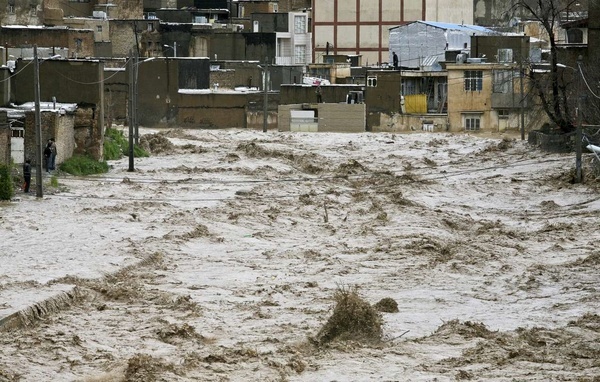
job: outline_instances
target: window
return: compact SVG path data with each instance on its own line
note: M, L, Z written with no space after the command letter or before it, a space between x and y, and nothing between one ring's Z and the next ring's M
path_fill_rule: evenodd
M505 109L498 109L497 111L499 119L508 119L510 114L509 110Z
M31 5L30 10L30 16L35 17L37 14L37 6L35 5Z
M14 14L15 12L15 8L14 4L9 4L8 7L8 13L10 14Z
M11 132L12 137L17 138L24 138L24 130L22 129L12 129Z
M402 79L401 86L401 95L410 95L417 94L417 90L416 83L414 79Z
M464 71L465 91L482 91L483 73L481 70L471 70L469 71Z
M304 45L295 45L295 63L298 64L302 64L306 63L306 46Z
M581 29L573 28L574 29L569 29L567 32L567 42L571 44L579 44L583 43L583 32Z
M295 16L294 19L294 33L297 34L302 34L306 33L306 17L304 16Z
M511 49L498 49L498 62L506 63L513 62L513 50Z
M513 72L515 71L503 70L493 70L493 93L503 93L505 94L513 92L513 79L519 75Z
M278 13L278 4L273 4L273 13Z
M101 33L103 29L101 25L97 25L97 32Z
M479 114L463 114L463 124L466 131L476 131L480 130L481 126L481 115Z
M370 87L377 87L377 78L376 76L372 76L367 78L367 86Z

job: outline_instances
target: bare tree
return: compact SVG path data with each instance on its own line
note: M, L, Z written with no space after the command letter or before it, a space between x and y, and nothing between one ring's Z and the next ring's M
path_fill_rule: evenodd
M530 71L531 83L533 90L540 100L542 107L550 120L563 132L569 132L575 129L574 103L572 95L575 85L573 79L577 75L573 69L569 75L565 73L566 66L559 62L559 48L557 40L557 31L560 26L561 16L578 6L580 0L519 0L514 3L513 11L539 23L549 41L550 52L548 65L544 67L544 70Z

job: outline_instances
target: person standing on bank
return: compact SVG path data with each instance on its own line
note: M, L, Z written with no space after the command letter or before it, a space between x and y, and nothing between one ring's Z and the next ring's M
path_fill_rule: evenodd
M53 138L50 139L51 145L50 165L50 170L55 170L55 165L57 153L57 149L55 139Z
M315 92L317 96L317 103L322 103L322 99L321 86L322 85L318 84Z
M25 193L29 193L30 186L31 180L31 161L30 159L26 159L25 163L23 164L24 184L24 191Z
M49 139L43 153L44 155L45 162L46 166L46 172L49 172L50 170L50 163L52 151L52 143L50 139Z
M398 68L398 57L396 53L394 51L393 53L393 64L394 70L397 70Z

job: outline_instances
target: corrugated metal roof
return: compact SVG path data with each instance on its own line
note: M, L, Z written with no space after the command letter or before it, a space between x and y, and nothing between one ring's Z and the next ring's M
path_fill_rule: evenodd
M461 31L469 33L486 34L493 34L497 33L497 32L488 28L476 25L460 24L442 22L428 21L416 21L413 23L420 23L434 27L446 30L452 30ZM398 26L390 29L399 28L403 26Z

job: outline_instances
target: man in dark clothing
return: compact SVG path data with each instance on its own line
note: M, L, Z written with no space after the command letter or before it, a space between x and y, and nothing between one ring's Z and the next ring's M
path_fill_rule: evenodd
M398 68L398 57L396 53L394 51L393 54L393 66L396 71Z
M51 151L50 158L50 162L49 166L50 170L55 170L55 165L56 161L57 151L56 143L54 138L51 138L50 141L51 145L50 147Z
M30 159L27 159L24 164L23 166L24 182L24 191L25 193L29 193L30 186L31 180L31 163Z
M49 139L43 153L45 161L46 167L46 172L50 172L49 171L51 168L51 163L52 147L52 143L50 139Z

